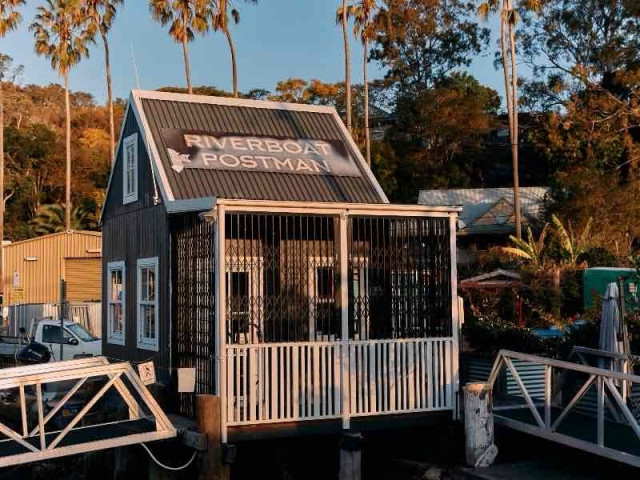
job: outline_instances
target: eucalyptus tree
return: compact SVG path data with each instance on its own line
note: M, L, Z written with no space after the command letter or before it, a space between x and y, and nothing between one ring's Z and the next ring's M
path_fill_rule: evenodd
M83 10L81 0L45 0L44 5L37 6L37 13L33 22L29 28L34 34L36 53L49 59L52 67L61 75L64 81L65 95L66 170L65 201L65 228L70 230L72 205L71 200L71 117L69 91L69 74L71 69L78 64L81 60L89 55L88 44L93 42L93 37L90 26Z
M345 67L345 114L346 126L349 132L352 133L352 111L351 88L351 64L349 38L348 30L349 20L349 6L346 0L342 0L341 8L340 6L336 13L336 23L342 26Z
M149 5L154 19L159 22L164 26L169 25L169 34L177 43L182 44L185 71L188 93L193 94L191 78L188 44L195 38L195 33L205 33L208 28L205 12L205 0L150 0Z
M4 99L2 89L2 83L5 78L7 67L6 61L8 57L3 57L0 73L0 282L4 278L3 263L3 250L1 246L4 239L4 214L5 210L4 187ZM22 18L18 8L24 4L26 0L0 0L0 38L4 38L9 32L15 30L19 24Z
M354 29L355 35L360 37L363 45L363 95L364 97L363 102L365 134L365 148L367 164L371 167L371 149L370 132L369 109L369 90L368 73L369 45L371 41L375 39L376 34L375 21L375 14L377 7L376 0L361 0L348 8L348 14L354 18Z
M229 26L230 19L236 26L240 21L240 14L238 10L234 8L231 0L208 0L206 10L211 21L211 25L214 31L220 31L225 35L230 52L231 59L233 94L236 99L239 95L238 86L237 59L237 55L234 43ZM247 0L247 3L257 4L257 0Z
M118 8L123 5L124 0L84 0L84 13L93 30L99 34L103 43L105 59L105 71L107 91L107 99L109 114L109 122L111 146L110 150L112 165L115 163L115 138L114 115L111 66L110 61L110 53L108 39L108 33L111 28L114 19Z

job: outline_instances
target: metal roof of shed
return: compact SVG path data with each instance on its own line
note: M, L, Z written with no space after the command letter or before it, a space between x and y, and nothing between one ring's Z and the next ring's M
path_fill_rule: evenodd
M158 92L136 91L131 93L134 106L159 183L166 202L211 198L320 202L389 203L385 195L344 126L335 109L328 107ZM211 135L244 135L343 142L351 159L356 165L360 176L310 175L256 171L238 171L211 169L185 169L179 172L173 169L162 134L163 129L180 129L206 132Z

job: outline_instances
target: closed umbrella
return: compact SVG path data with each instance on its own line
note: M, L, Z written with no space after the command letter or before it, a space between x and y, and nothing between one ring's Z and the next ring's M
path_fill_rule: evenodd
M600 328L599 349L615 353L624 353L624 349L623 342L618 340L622 337L622 325L619 304L619 289L617 283L609 283L606 289L602 304L602 314Z

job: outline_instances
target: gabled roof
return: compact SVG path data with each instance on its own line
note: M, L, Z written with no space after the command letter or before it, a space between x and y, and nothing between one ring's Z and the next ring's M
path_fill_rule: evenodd
M461 234L484 234L511 233L514 229L513 188L482 188L480 189L459 189L421 190L418 203L422 205L441 205L462 206L462 211L459 217L459 228ZM520 194L522 215L525 222L538 219L542 213L543 202L549 191L548 187L520 187Z
M149 155L155 178L164 202L170 211L181 211L170 206L191 204L195 201L218 198L235 199L322 202L389 203L385 195L333 107L329 107L149 91L133 91L129 102L142 132L142 139Z
M69 235L70 236L76 236L95 237L99 238L102 237L102 233L97 231L81 230L74 230L73 229L64 231L50 234L42 235L35 237L30 238L23 240L3 243L2 248L8 248L32 242L37 242L46 241L52 238Z
M502 269L498 269L491 272L483 274L462 280L459 285L461 289L502 288L521 285L520 276L517 272Z

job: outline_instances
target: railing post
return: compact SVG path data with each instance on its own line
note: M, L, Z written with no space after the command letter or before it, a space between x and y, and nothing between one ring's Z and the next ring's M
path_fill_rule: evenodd
M228 407L227 388L227 368L226 364L227 360L226 341L226 303L225 280L226 271L225 260L225 206L216 206L217 214L215 234L215 289L216 295L215 302L216 314L215 318L216 322L217 349L216 353L217 387L216 392L220 397L220 421L221 439L222 443L227 443L227 411Z
M350 424L349 398L350 390L349 385L350 369L354 367L349 364L349 327L348 323L349 319L348 272L348 221L347 212L343 211L340 215L339 224L339 253L341 309L341 324L342 328L341 333L341 361L342 365L341 398L343 425L343 429L350 429Z
M447 359L445 361L451 361L452 371L453 394L455 399L454 406L453 415L456 420L460 418L459 372L459 340L460 318L458 309L459 303L457 289L457 251L456 240L457 222L456 224L457 214L450 214L449 218L450 244L451 295L452 331L452 339L451 360Z
M551 424L551 408L552 386L552 367L548 364L545 368L545 427L550 430Z
M598 374L597 381L597 442L598 446L603 447L604 445L604 419L605 421L604 413L605 401L604 380L602 376Z

